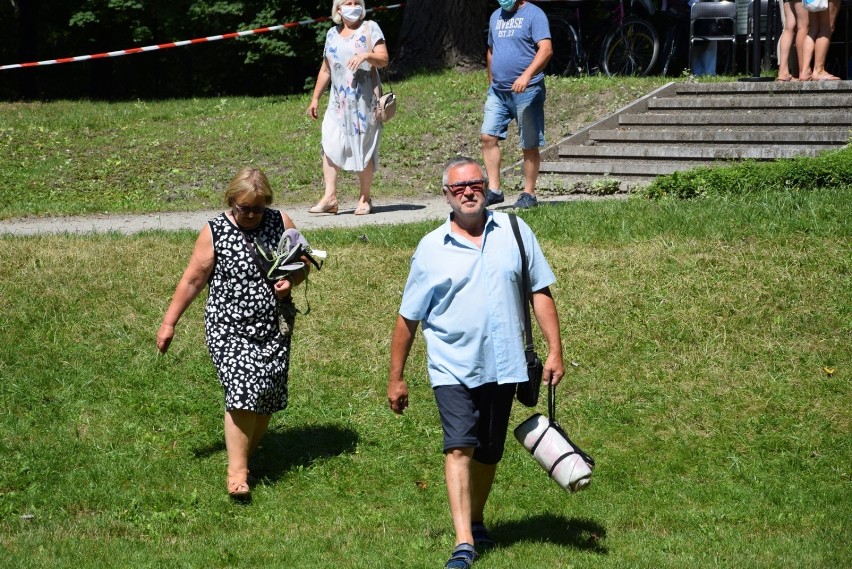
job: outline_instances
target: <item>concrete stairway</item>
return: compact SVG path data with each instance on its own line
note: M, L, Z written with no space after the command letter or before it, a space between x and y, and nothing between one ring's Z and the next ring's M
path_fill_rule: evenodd
M777 82L671 83L638 100L610 116L542 151L540 186L544 188L581 186L601 179L618 180L622 190L650 181L657 176L695 167L745 159L766 160L799 156L813 156L825 149L843 147L852 135L852 81L827 82L781 83Z

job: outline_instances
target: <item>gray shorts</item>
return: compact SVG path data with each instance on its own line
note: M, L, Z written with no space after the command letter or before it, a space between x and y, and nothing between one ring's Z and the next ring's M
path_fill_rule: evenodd
M462 385L442 386L433 388L441 420L444 436L443 449L445 453L452 449L463 448L474 448L473 458L483 464L497 464L503 455L510 413L517 384L504 384L491 383L471 389Z

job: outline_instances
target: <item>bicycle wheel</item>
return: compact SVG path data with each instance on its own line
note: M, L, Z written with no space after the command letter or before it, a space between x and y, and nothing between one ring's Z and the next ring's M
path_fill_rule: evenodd
M546 72L548 75L577 76L581 74L583 68L581 48L576 30L569 22L553 22L550 27L553 54L548 64Z
M659 58L660 44L658 35L654 27L646 20L636 17L630 17L614 28L608 33L602 45L600 57L600 67L608 76L621 75L644 76L650 73Z

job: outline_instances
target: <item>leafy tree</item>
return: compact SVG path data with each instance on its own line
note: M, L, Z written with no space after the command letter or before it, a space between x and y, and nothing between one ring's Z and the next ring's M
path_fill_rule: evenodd
M330 23L325 22L245 37L113 58L0 72L0 98L57 98L150 98L236 94L263 94L299 92L311 86L319 67L324 37ZM120 0L71 0L47 3L36 0L0 0L0 62L13 63L104 52L201 37L305 20L330 14L331 0ZM391 46L402 16L401 10L376 13Z

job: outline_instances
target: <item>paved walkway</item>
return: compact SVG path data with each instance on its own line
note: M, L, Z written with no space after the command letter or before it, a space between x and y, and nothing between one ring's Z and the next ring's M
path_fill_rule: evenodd
M114 232L129 234L150 230L200 230L206 221L220 213L222 209L187 212L169 212L146 214L111 214L53 217L33 217L0 221L0 234L26 235L70 233L75 234ZM431 198L397 198L379 199L374 202L374 213L366 216L354 216L354 206L343 209L336 215L312 215L307 213L308 204L283 210L289 214L298 228L307 230L318 228L345 227L356 227L368 225L383 225L444 219L451 209L442 196ZM539 198L542 205L559 201L572 201L598 199L585 195L573 195ZM509 209L512 205L503 203L497 209ZM507 202L513 200L514 196L507 196Z

